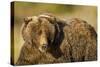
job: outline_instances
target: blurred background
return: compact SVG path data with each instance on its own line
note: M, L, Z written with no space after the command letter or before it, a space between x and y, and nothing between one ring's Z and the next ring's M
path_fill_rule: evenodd
M14 42L13 46L15 46L11 49L14 49L14 62L15 64L19 56L20 50L24 42L22 38L20 29L23 22L23 18L28 17L26 16L31 16L38 15L42 13L47 13L47 12L52 14L60 18L65 19L76 18L80 18L88 22L88 24L92 25L97 32L97 7L95 6L88 6L84 5L86 6L80 5L74 5L60 4L56 4L44 3L40 3L24 2L14 2L14 25L12 28L14 29ZM13 16L12 17L13 19Z

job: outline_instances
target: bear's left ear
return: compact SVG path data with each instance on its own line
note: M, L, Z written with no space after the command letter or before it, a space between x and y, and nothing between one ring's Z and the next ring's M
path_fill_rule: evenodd
M24 17L24 21L27 25L28 22L32 21L32 18L30 17L26 17L25 19Z

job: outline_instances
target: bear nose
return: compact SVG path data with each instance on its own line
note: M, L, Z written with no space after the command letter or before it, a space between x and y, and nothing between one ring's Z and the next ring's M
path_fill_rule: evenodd
M47 44L43 44L42 47L42 49L46 49L47 48Z

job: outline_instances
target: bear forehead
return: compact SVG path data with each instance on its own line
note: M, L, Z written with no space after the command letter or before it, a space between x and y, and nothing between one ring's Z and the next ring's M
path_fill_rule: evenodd
M40 14L42 15L34 16L27 17L27 19L32 21L32 23L36 23L44 20L44 21L48 21L46 20L50 21L54 21L56 19L55 16L48 14Z
M32 17L28 17L28 19L33 19L28 23L27 27L33 29L33 28L37 30L37 29L41 28L45 28L50 29L54 28L54 25L50 23L50 22L47 18L43 17L45 18L41 18L42 21L39 20L40 16L30 16ZM43 14L42 16L44 16ZM48 15L48 17L49 17L49 16Z

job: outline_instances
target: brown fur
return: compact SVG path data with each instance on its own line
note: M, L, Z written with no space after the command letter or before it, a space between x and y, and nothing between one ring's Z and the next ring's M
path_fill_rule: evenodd
M97 36L95 31L91 25L87 24L88 23L84 21L76 18L72 19L71 19L70 23L63 29L64 33L64 37L65 37L61 45L61 49L64 50L62 52L68 57L69 57L71 61L92 61L97 59Z
M37 16L38 18L38 23L31 23L31 22L36 22L36 21L32 21L34 19L32 19L28 18L29 21L25 21L25 22L22 28L22 32L23 38L25 42L23 46L18 60L16 64L17 65L33 64L37 64L52 63L58 63L67 62L84 61L89 61L96 60L97 58L97 36L95 31L92 26L91 26L86 22L82 20L76 18L72 19L69 21L64 21L54 17L55 16L48 15L46 14L42 16ZM48 45L45 46L47 46L46 50L40 49L42 50L37 49L40 47L40 48L44 45L42 45L40 40L47 40L42 42ZM41 39L41 35L43 37L44 39ZM40 51L43 50L43 52ZM44 33L41 33L42 32Z

